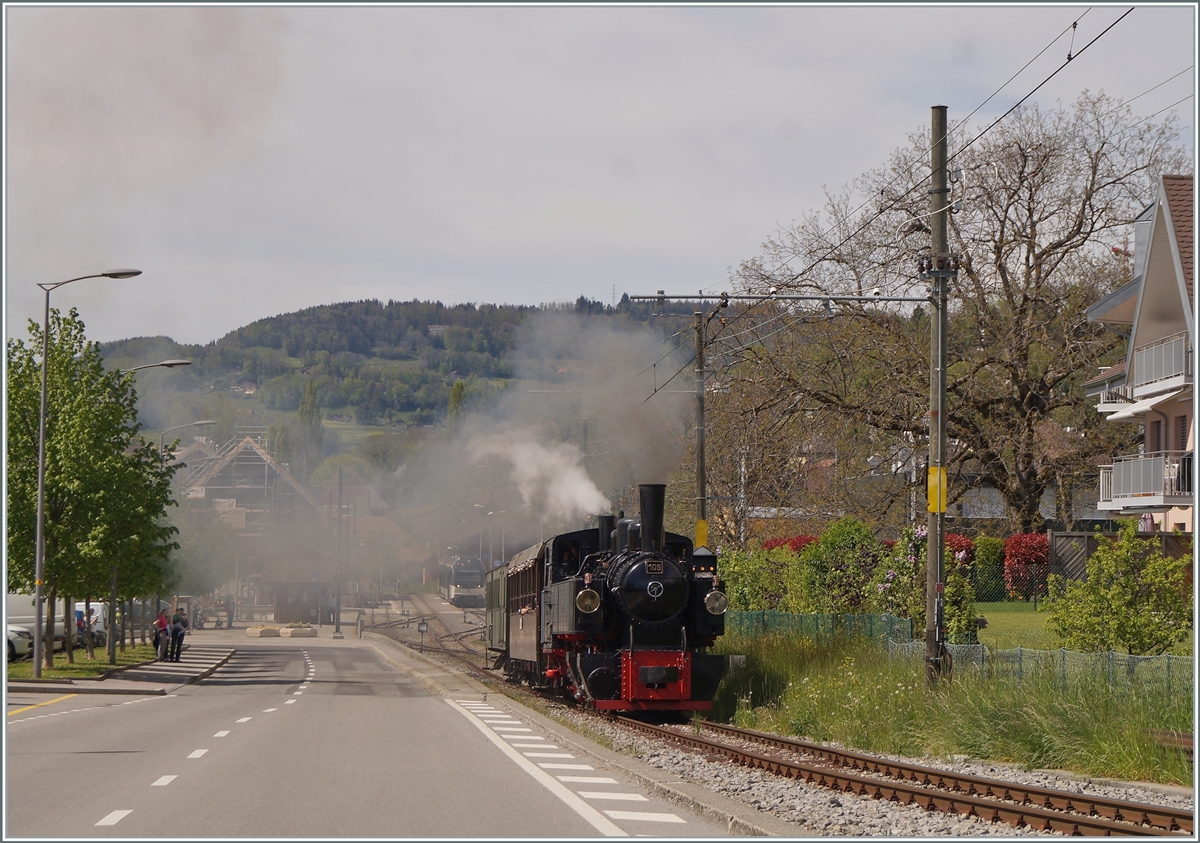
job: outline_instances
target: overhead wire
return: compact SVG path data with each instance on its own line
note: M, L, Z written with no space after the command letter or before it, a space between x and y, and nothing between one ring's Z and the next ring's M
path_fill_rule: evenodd
M961 120L947 131L947 136L961 127L1032 64L1043 55L1069 31L1073 32L1079 21L1091 11L1091 6L1085 11L1036 54ZM885 188L896 182L903 176L910 174L915 164L897 174L891 181L884 185ZM799 255L794 253L768 273L768 278ZM847 219L862 209L874 199L873 195L847 214ZM703 289L712 289L725 282L716 282ZM932 148L932 143L922 154L928 154ZM824 233L829 234L833 229L832 227Z
M1073 54L1069 51L1067 59L1005 112L989 124L955 152L947 157L947 165L973 145L1005 119L1056 76L1069 64L1083 53L1118 24L1133 11L1134 7L1130 7L1115 20L1085 44L1078 52ZM866 229L870 224L898 206L901 201L913 193L931 177L927 175L879 210L803 269L791 276L790 281L795 281L823 262L838 249ZM946 134L962 126L973 115L1063 36L1067 30L1064 30L999 88L950 130ZM1173 80L1193 68L1190 66L1132 98L1123 102L1105 114L1118 110ZM1125 132L1190 98L1190 94L1177 101L1110 136L1112 137ZM768 278L800 254L794 253L766 274ZM848 219L875 199L873 197L862 203L842 219ZM911 165L907 170L902 171L890 180L884 187L890 186L913 169ZM693 361L689 361L664 383L664 387L682 372ZM747 312L772 299L765 298L745 308ZM770 319L756 327L761 327L777 319L785 318L789 314L785 313ZM1073 30L1078 21L1092 9L1089 7L1068 29ZM723 282L716 282L700 291L713 289ZM752 328L729 337L734 338L749 332ZM656 388L647 401L662 388ZM771 336L780 331L777 330L766 336ZM832 231L832 226L825 234ZM710 320L715 313L708 316Z

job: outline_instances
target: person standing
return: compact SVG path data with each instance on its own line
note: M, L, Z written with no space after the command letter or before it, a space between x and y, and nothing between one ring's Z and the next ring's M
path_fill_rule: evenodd
M171 619L171 625L170 650L168 656L167 661L179 662L181 653L185 629L182 618L182 613L177 610Z
M155 636L154 640L155 644L157 660L164 661L167 659L171 637L170 627L171 625L165 609L161 609L155 621Z

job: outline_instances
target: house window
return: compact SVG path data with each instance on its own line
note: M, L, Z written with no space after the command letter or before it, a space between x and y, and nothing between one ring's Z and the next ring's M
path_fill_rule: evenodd
M1162 421L1156 420L1151 423L1147 443L1149 452L1154 454L1162 450Z
M1189 433L1187 421L1189 417L1185 414L1177 417L1178 435L1178 449L1184 452L1187 448L1188 433Z

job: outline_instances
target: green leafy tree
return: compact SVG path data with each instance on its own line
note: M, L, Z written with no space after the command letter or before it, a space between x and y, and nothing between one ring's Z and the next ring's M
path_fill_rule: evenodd
M453 385L450 392L448 407L447 422L448 426L452 431L457 429L460 423L464 410L464 401L465 385L462 380L457 380Z
M310 379L306 386L298 408L301 453L303 464L302 468L305 475L319 463L322 443L324 436L318 391L314 380Z
M969 147L963 145L975 130L950 133L949 147L962 174L949 199L963 205L949 220L950 251L962 257L957 283L951 285L946 423L955 446L950 452L951 495L984 483L999 491L1020 531L1042 530L1041 501L1048 488L1057 488L1060 505L1068 503L1073 488L1093 483L1096 459L1130 447L1129 430L1105 424L1084 399L1081 384L1097 365L1124 358L1124 339L1087 321L1087 307L1130 279L1130 263L1119 253L1133 221L1153 196L1158 174L1190 170L1190 154L1179 138L1177 118L1137 122L1129 107L1104 95L1084 92L1072 107L1021 107ZM725 331L736 344L731 360L744 360L761 385L755 411L780 423L822 407L894 440L893 453L900 455L903 442L923 440L928 424L929 320L925 309L872 304L844 304L828 318L762 318L759 343L750 341L740 321ZM761 256L743 263L736 278L743 289L808 294L917 295L926 290L917 279L916 264L929 251L928 130L895 152L886 166L865 174L815 213L770 240Z
M1131 655L1159 655L1190 636L1193 625L1192 584L1189 577L1190 557L1172 559L1158 550L1156 544L1138 538L1136 518L1122 523L1117 537L1109 542L1101 538L1099 547L1088 560L1086 580L1067 582L1057 575L1051 575L1048 626L1062 638L1068 648L1085 651L1123 650Z
M170 486L174 468L164 463L155 445L136 439L139 429L133 378L104 368L97 344L86 341L83 324L74 308L66 316L51 310L47 380L44 589L50 605L60 595L81 599L106 593L114 569L126 596L141 596L162 580L169 555L175 549L174 528L166 520L167 508L173 505ZM28 342L14 338L7 342L8 389L7 466L7 590L34 592L42 327L30 321ZM47 618L46 635L53 630L53 619ZM53 657L47 646L47 662Z

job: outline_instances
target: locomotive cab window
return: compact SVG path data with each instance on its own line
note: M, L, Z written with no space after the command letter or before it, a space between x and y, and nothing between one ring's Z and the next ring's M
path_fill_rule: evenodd
M552 559L552 565L553 579L556 581L576 576L578 574L581 558L580 553L581 549L580 542L568 540L566 541L559 541L554 544Z

